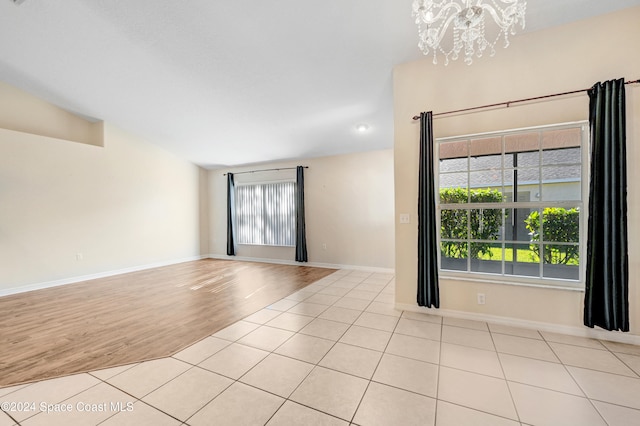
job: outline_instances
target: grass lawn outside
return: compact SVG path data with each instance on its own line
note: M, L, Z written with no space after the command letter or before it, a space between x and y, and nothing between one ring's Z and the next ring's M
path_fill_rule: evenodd
M539 263L539 258L531 249L517 248L517 262L530 263ZM489 250L491 251L491 256L488 254L481 254L479 258L483 260L490 260L499 261L503 260L503 250L499 247L493 247ZM504 254L505 254L504 259L507 262L513 262L513 248L509 247L505 247ZM579 265L579 259L571 259L566 265Z
M539 263L539 258L532 250L528 249L516 249L517 253L517 262ZM492 260L499 261L503 260L503 250L499 247L493 247L489 250L491 251L491 256L488 254L481 254L479 259L486 260ZM509 247L505 247L504 254L504 260L509 262L513 260L513 249Z

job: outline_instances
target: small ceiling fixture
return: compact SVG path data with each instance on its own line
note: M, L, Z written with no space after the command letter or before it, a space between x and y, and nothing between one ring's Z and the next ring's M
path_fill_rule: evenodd
M363 124L359 124L356 126L356 130L361 133L362 133L366 132L369 128L369 125L362 123Z
M424 0L414 0L412 14L418 27L419 47L425 55L433 54L433 64L437 63L436 55L438 51L444 55L446 66L449 62L449 58L456 60L459 56L464 55L464 62L470 65L473 61L473 56L480 57L486 49L490 48L490 57L496 53L494 47L500 38L504 37L505 49L509 44L508 35L515 35L515 26L519 23L524 30L525 21L526 0L446 0L442 1ZM497 24L497 33L492 42L485 38L485 19L488 15L496 23L493 25L489 19L488 30ZM444 40L448 33L452 39Z

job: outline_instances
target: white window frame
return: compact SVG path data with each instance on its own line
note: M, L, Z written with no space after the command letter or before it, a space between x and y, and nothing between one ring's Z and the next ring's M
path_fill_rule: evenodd
M234 188L235 204L234 208L236 241L238 245L264 246L281 247L295 247L295 238L296 216L295 212L296 200L296 181L293 179L280 180L245 182L236 183ZM286 227L287 236L280 236L281 243L269 241L265 234L254 231L248 232L242 229L243 223L242 214L238 212L244 207L241 204L241 198L238 193L241 188L252 187L259 187L263 188L268 185L277 185L279 184L290 184L294 187L291 195L285 200L288 204L290 211L287 212L290 216L283 218L281 215L279 223L272 225L278 228ZM264 215L264 211L267 200L263 200L262 205L258 208L260 209L263 231L267 229L267 220Z
M440 278L453 279L461 281L486 282L549 288L560 288L579 291L584 291L584 287L586 268L586 231L588 220L588 206L590 159L589 123L585 121L574 122L539 126L440 138L435 139L434 165L437 220L437 245L441 248L441 214L443 207L440 202L440 145L446 142L493 137L502 137L519 133L537 132L575 128L581 128L581 200L559 201L546 201L510 203L469 203L464 206L468 209L497 208L509 209L518 208L540 208L550 204L558 206L574 207L579 206L581 211L579 226L579 280L574 280L545 277L536 277L504 274L504 268L501 274L470 271L468 266L466 271L456 271L442 268L441 249L438 249L438 265ZM504 176L505 166L503 161L500 169ZM502 156L504 160L504 142ZM543 178L541 174L540 181L541 186ZM538 166L543 167L542 160ZM470 172L469 164L466 172ZM452 207L452 204L447 204L446 206Z

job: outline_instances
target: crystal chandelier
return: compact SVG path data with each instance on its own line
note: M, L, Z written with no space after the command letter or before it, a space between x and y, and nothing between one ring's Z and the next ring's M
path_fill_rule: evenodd
M464 55L464 62L470 65L473 60L473 56L481 57L484 51L489 47L491 57L496 53L494 47L500 38L504 38L504 48L509 45L508 35L515 35L515 25L520 23L523 30L525 26L525 18L526 0L446 0L442 1L424 0L414 0L412 14L418 27L419 41L418 46L425 55L433 54L433 64L437 63L436 55L438 51L444 55L446 66L449 62L449 58L456 60L459 56ZM485 38L485 16L490 16L497 26L497 34L491 42ZM452 33L452 39L445 40L445 35ZM488 29L494 25L488 24Z

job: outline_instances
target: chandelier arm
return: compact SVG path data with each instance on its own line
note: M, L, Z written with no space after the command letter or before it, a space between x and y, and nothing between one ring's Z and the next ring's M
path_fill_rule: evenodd
M438 47L440 47L440 44L444 36L447 32L448 28L453 20L456 18L456 14L452 14L454 15L449 16L446 20L442 25L442 30L438 32L440 33L438 34L437 43Z
M494 7L490 5L486 4L481 5L481 7L489 12L500 27L504 29L513 28L520 20L522 29L526 28L525 27L525 22L524 9L521 10L517 7L519 2L521 2L520 6L522 6L522 0L512 0L513 5L508 7L514 8L514 13L511 17L509 24L500 17ZM508 8L504 8L497 7L501 14L504 14L504 11ZM495 4L495 1L492 2Z
M496 23L501 29L503 31L504 31L511 26L515 24L515 20L508 24L502 20L502 19L498 14L496 10L490 5L486 4L482 4L480 7L484 10L488 12L493 18Z
M462 10L461 6L457 3L452 2L444 6L436 6L441 8L436 15L430 20L426 20L426 13L419 13L419 18L420 16L421 21L427 24L432 24L442 19L445 19L451 8L455 9L455 13L452 15L454 16Z

